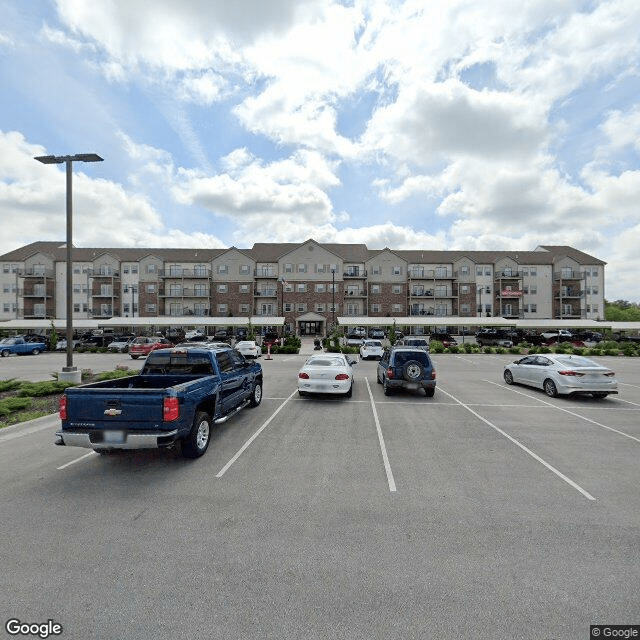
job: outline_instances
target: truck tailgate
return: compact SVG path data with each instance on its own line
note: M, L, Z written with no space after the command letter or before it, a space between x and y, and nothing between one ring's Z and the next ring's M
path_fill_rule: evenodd
M97 427L106 428L110 425L117 427L121 423L126 423L128 428L141 429L157 429L163 425L163 407L164 391L160 389L155 390L149 389L67 389L68 415L74 417L65 424L65 428L84 427Z

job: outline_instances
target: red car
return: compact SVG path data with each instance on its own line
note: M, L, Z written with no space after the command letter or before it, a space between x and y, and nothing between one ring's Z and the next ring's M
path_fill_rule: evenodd
M129 354L132 359L137 359L141 356L145 357L152 351L157 349L168 348L175 346L170 341L165 338L159 337L137 337L131 344L129 348Z

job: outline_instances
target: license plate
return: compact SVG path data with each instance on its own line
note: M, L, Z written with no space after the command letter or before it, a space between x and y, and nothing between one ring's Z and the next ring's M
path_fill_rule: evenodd
M119 444L124 443L124 431L120 430L105 430L103 436L103 441L106 443L115 444Z

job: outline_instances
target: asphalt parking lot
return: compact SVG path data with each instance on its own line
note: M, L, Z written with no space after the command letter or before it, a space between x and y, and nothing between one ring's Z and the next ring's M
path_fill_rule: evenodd
M26 622L54 620L63 626L62 638L455 638L588 639L591 624L640 624L637 586L640 582L640 360L598 357L617 372L620 394L600 401L589 398L548 398L542 391L503 384L502 368L514 355L434 355L438 384L434 398L405 392L385 398L372 361L357 363L353 398L298 398L295 377L304 357L280 355L262 362L265 374L263 403L216 427L208 453L197 461L185 461L176 451L127 453L105 458L84 450L52 446L55 416L0 431L0 493L2 504L0 611ZM3 360L0 377L23 377L16 369L57 354ZM138 365L123 355L90 356L77 366L99 370L100 363Z

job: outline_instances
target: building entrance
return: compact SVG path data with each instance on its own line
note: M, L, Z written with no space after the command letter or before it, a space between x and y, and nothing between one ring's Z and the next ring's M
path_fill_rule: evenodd
M300 321L299 324L300 335L305 336L314 336L320 334L322 330L321 327L323 322L309 321Z

